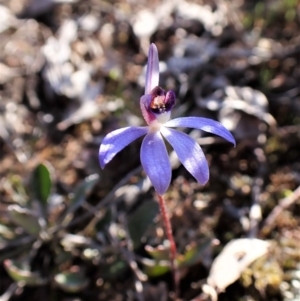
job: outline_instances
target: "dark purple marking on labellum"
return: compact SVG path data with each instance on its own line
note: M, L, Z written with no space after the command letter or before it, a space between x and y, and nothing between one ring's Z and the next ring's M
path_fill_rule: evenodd
M171 90L166 93L163 89L158 86L151 91L151 96L152 96L149 108L154 114L160 114L166 112L168 112L174 107L176 99L175 93Z

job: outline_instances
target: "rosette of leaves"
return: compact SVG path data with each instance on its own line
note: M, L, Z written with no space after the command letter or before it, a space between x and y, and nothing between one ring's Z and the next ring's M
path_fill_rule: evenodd
M158 203L152 199L146 200L130 209L130 213L124 216L122 206L116 205L122 198L118 192L113 202L105 201L106 197L101 201L90 198L92 202L105 205L92 207L86 199L99 180L98 175L91 175L84 179L73 191L59 194L56 189L57 183L52 166L48 163L39 164L33 171L28 187L23 185L21 179L15 183L15 194L12 198L12 202L7 208L7 217L0 226L0 259L9 276L14 280L15 290L8 288L5 297L14 293L18 287L47 285L54 289L58 289L68 293L81 293L94 285L91 275L96 275L104 280L109 282L122 279L132 267L132 262L137 261L142 269L134 270L132 275L137 274L143 282L149 277L159 277L170 272L168 253L168 248L163 246L151 247L149 243L151 234L151 228L156 226L155 220L159 213ZM189 245L183 255L178 254L176 261L183 274L190 266L197 264L210 246L209 242L198 245ZM139 191L140 183L135 183L135 187L126 186L126 191ZM141 256L140 251L145 248L146 253Z
M48 163L37 165L30 177L30 184L25 188L19 180L17 187L12 193L12 203L7 206L6 218L0 223L0 258L7 273L15 282L15 289L19 286L29 286L52 285L68 292L78 292L83 290L89 283L86 273L86 266L81 257L81 252L91 247L97 248L97 243L91 238L78 234L82 228L74 227L77 234L69 234L74 219L79 216L77 212L86 201L86 199L99 179L97 174L90 175L75 187L74 191L66 196L60 195L55 191L56 181L52 166ZM5 296L8 301L7 294L13 294L13 290L8 289Z

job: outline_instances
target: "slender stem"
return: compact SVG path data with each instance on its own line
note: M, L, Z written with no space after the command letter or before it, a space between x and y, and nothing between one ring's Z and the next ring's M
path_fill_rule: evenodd
M158 197L161 214L162 216L165 229L167 238L169 240L170 246L170 257L171 271L173 275L175 296L175 300L176 300L178 296L179 284L179 276L178 271L176 265L176 256L177 252L176 245L174 239L171 225L170 221L165 202L163 196L162 196L158 194Z
M272 229L276 226L276 221L279 215L286 209L299 199L300 195L300 185L293 193L284 198L279 201L278 205L275 206L269 215L265 220L263 226L261 230L261 234L265 235L265 236L270 233Z

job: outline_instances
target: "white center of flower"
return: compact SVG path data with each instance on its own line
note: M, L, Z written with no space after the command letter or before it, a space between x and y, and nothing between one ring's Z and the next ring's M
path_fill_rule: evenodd
M159 114L155 114L156 118L159 123L165 123L170 120L171 112L172 111L166 111L168 112L164 112Z
M149 125L149 131L153 133L160 131L160 129L162 125L163 124L157 121L158 120L153 120Z

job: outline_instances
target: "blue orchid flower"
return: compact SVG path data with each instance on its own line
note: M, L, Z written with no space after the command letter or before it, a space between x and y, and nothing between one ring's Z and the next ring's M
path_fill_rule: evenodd
M166 92L159 86L159 67L158 52L155 45L152 43L149 49L146 76L145 89L145 93L140 100L140 105L142 114L148 126L132 126L118 129L108 134L103 140L99 150L99 160L102 168L113 159L115 155L132 142L138 138L145 135L141 146L140 157L142 166L155 189L162 196L167 190L171 181L171 167L167 151L163 137L168 141L175 151L180 161L190 173L194 176L197 181L203 185L209 180L209 170L207 161L203 152L199 144L188 135L172 128L183 127L199 129L222 137L235 145L235 140L230 132L218 122L207 118L195 117L190 117L178 118L170 120L171 111L175 104L176 97L173 91Z

